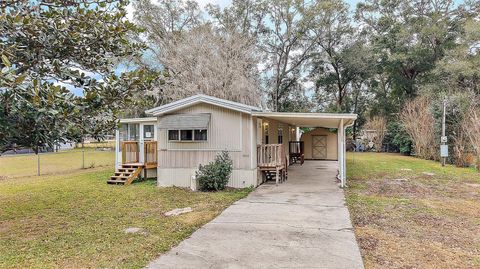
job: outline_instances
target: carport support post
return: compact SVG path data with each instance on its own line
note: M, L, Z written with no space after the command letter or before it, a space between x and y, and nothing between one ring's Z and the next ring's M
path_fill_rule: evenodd
M346 185L346 127L342 127L343 129L343 139L342 143L343 153L343 183L342 187L345 187ZM342 121L343 123L343 120Z
M341 119L338 128L338 155L339 175L341 183L341 188L345 187L345 175L344 171L345 165L345 131L343 119Z

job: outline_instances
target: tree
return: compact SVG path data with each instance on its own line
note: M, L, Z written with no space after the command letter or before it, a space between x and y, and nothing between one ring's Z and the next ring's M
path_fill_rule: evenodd
M386 1L376 0L368 0L363 3L359 3L357 7L356 16L361 28L367 33L373 43L380 60L380 64L389 75L392 82L395 94L404 100L414 98L417 94L418 89L421 84L429 79L430 72L435 68L435 64L444 56L446 50L452 47L459 34L459 27L461 18L458 14L462 7L455 8L452 0L430 1L417 0L413 1L402 1L390 0Z
M73 101L73 95L65 88L46 82L42 83L38 79L34 79L31 87L24 89L9 90L4 92L0 95L0 114L1 123L0 140L0 153L13 148L19 145L31 148L37 155L41 148L45 146L53 147L54 143L62 141L66 135L69 124L67 119L74 110ZM4 58L3 60L2 85L11 87L10 89L20 87L23 78L14 76L10 63ZM6 70L11 70L9 75Z
M477 171L480 171L480 112L480 98L478 98L472 102L462 123L461 124L463 131L471 146L476 157L476 163Z
M233 0L231 6L226 7L222 10L218 5L208 4L207 9L209 15L213 18L213 22L221 28L231 32L235 32L249 37L253 43L257 43L257 38L265 29L265 18L267 10L267 6L265 1L249 0Z
M37 1L21 0L19 1L5 1L0 4L0 53L2 57L0 80L0 97L2 101L0 126L1 132L0 139L2 151L18 147L31 147L38 153L39 148L73 138L74 133L83 133L73 130L79 127L77 123L91 122L90 126L103 124L102 128L84 128L89 134L98 135L94 130L99 130L103 133L114 128L118 105L131 95L130 91L124 87L115 74L114 65L120 61L140 53L143 48L142 44L131 41L130 36L141 30L125 19L127 1L93 0L59 1L61 0ZM83 96L74 97L65 87L82 89L84 92Z
M332 110L336 112L350 112L346 106L347 100L355 85L351 85L356 79L361 83L360 77L368 72L369 66L372 65L373 59L368 59L368 52L363 45L364 41L359 36L355 36L354 30L351 24L349 14L348 5L340 0L330 0L321 2L316 19L315 26L312 30L312 39L316 41L316 48L313 54L312 68L310 72L311 76L316 82L316 91L323 93L323 98L327 98L327 102L331 104Z
M435 119L431 110L430 104L430 100L427 96L422 96L406 103L400 115L400 119L405 130L411 138L413 143L413 147L417 156L426 159L438 159L438 144L435 139Z
M164 84L152 93L160 92L163 97L169 100L175 100L200 93L253 105L259 105L258 90L257 59L254 49L254 44L247 35L225 28L220 25L215 27L209 23L204 23L197 15L199 6L188 1L160 1L157 5L145 0L137 2L136 20L143 25L147 25L146 33L150 50L154 52L154 57L149 61L154 63L143 62L143 64L158 66L164 73ZM157 14L169 14L173 15L159 15Z
M309 37L309 32L315 27L314 23L316 19L318 6L318 2L311 2L292 0L287 0L275 1L271 0L266 2L267 8L265 29L260 36L259 44L265 56L264 66L262 70L266 83L267 96L274 111L280 111L284 110L282 103L288 100L293 89L300 89L297 87L291 87L301 83L302 75L307 62L311 57L316 40Z
M455 41L456 45L453 49L446 52L444 58L439 62L434 70L434 78L436 78L424 87L432 89L440 86L443 89L450 89L450 92L460 91L461 92L469 92L471 91L476 94L480 94L480 54L478 51L480 48L480 34L478 30L480 28L479 15L477 14L477 18L467 18L463 26L462 35Z

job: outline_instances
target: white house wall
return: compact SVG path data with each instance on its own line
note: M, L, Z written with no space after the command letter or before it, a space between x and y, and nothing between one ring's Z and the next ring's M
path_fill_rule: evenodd
M193 175L194 177L198 169L194 168L162 168L158 167L158 186L165 187L171 186L186 187L191 187L191 179ZM253 186L257 186L257 169L250 170L234 169L232 172L232 174L227 186L234 188L244 188Z
M163 129L158 129L158 182L159 186L176 186L189 187L192 175L193 177L200 164L206 164L214 160L216 155L224 150L228 151L233 161L234 172L228 185L236 188L256 186L256 164L253 160L252 149L255 144L252 144L252 130L253 126L252 121L252 116L247 114L208 104L198 104L175 112L175 114L186 113L211 113L211 119L207 130L208 136L207 141L197 142L168 142L167 130ZM255 149L253 154L257 154Z

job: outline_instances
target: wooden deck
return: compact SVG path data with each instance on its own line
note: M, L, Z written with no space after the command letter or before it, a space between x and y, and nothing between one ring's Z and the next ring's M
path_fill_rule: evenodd
M109 184L116 184L127 185L131 184L134 180L141 176L143 170L145 179L147 176L147 169L157 168L157 141L143 141L143 155L140 159L140 141L123 141L121 146L122 150L122 163L120 168L116 169L115 173L110 178L107 182Z

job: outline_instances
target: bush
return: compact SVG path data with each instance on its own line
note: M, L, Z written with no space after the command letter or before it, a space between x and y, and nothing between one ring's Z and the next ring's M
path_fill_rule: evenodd
M214 161L206 165L199 165L199 171L196 172L196 176L199 183L200 190L205 191L216 191L225 189L231 175L233 167L233 162L230 157L227 151L223 151L217 155Z
M389 122L387 126L387 134L384 141L388 146L388 151L399 152L405 155L410 155L412 151L412 142L409 136L405 131L405 130L398 120L394 120Z

